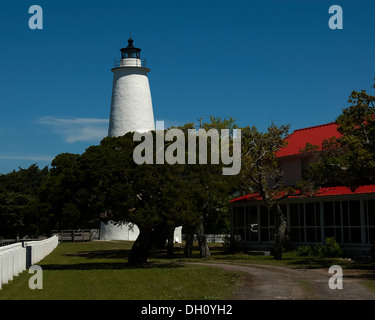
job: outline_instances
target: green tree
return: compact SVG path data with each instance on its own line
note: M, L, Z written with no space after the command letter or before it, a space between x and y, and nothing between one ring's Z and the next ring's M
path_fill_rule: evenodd
M241 187L246 193L251 192L256 192L260 194L264 203L268 210L275 210L276 224L275 245L273 254L275 259L281 259L286 229L286 213L283 212L279 204L280 200L295 192L296 188L286 187L283 182L282 173L276 158L277 151L286 146L287 142L286 138L289 132L289 126L278 126L271 124L266 132L262 133L255 126L251 127L242 128L242 158Z
M43 215L43 206L39 199L40 190L48 177L48 168L41 169L35 164L26 169L21 168L17 171L13 171L7 174L0 175L0 235L9 238L23 237L27 235L32 236L37 236L45 232L45 218Z
M210 170L200 175L200 184L202 187L202 197L203 195L201 226L200 230L204 236L204 231L215 225L229 223L228 208L228 202L231 197L237 190L240 179L240 175L223 175L222 170L223 164L221 160L218 166L210 164ZM224 130L229 130L230 144L230 149L233 156L233 131L239 128L236 122L236 120L231 117L222 119L221 117L210 116L210 122L204 122L200 121L199 128L207 131L214 129L219 131ZM200 246L205 245L208 249L206 238L200 239L202 237L198 237L198 239ZM224 218L224 221L219 219L220 217Z
M120 137L109 137L102 140L100 145L89 147L82 155L62 154L56 157L52 163L51 175L44 194L51 205L55 225L61 227L90 221L98 223L99 219L113 221L118 224L127 223L136 224L140 232L131 250L128 261L132 266L146 262L150 250L157 244L169 238L168 252L173 254L173 231L175 227L183 225L185 229L198 234L202 256L209 256L209 249L204 236L204 225L207 217L218 216L218 212L225 211L229 190L236 189L228 176L222 176L222 164L210 165L210 158L207 165L190 165L187 160L188 154L184 152L185 164L136 164L133 158L133 151L143 143L133 141L133 132ZM204 124L213 128L223 127L227 124L219 118L211 118L212 124ZM187 130L193 128L191 123L182 127L185 143L188 143ZM156 132L151 132L151 140L156 146ZM165 142L164 151L172 145L175 141ZM156 163L156 153L152 152L153 163Z
M51 164L52 166L49 177L42 189L40 193L40 199L45 205L45 211L49 212L48 226L49 230L76 229L80 226L84 219L81 219L81 213L78 207L80 199L78 193L80 184L78 168L78 163L80 156L76 154L64 153L55 157Z
M198 159L196 165L186 165L184 170L185 190L185 196L189 201L190 205L188 210L185 211L184 226L184 230L187 235L185 250L185 255L190 256L192 251L193 237L195 233L197 236L201 257L210 257L210 251L205 234L209 224L214 231L213 224L223 223L224 218L228 224L228 204L231 194L235 192L238 186L238 176L223 175L223 163L220 156L217 164L213 163L211 150L220 154L220 148L216 150L217 146L213 144L212 138L208 135L207 144L207 164L198 164ZM224 119L214 116L210 116L209 122L204 122L201 117L196 125L190 123L181 128L185 133L187 138L187 129L194 129L203 130L207 133L212 129L216 130L220 136L222 128L230 131L230 137L233 137L233 131L237 126L233 118ZM201 138L196 135L196 157L199 158L199 142ZM219 216L222 220L218 221Z
M321 186L344 185L354 189L361 185L375 183L375 96L370 95L364 89L361 92L353 91L348 99L349 107L343 109L342 113L337 117L336 122L340 136L328 139L323 142L322 146L316 146L320 151L316 152L317 155L311 164L307 178ZM375 83L372 87L375 89Z
M136 164L133 158L133 152L138 143L133 141L133 134L129 133L121 137L103 139L100 145L89 147L81 157L79 167L81 182L81 188L86 191L80 193L86 204L86 208L90 208L92 214L103 219L111 220L118 224L127 223L135 223L139 229L140 233L131 250L128 261L132 266L146 262L149 252L165 233L165 230L176 224L176 210L181 210L181 184L178 178L180 166ZM151 133L154 139L156 133Z

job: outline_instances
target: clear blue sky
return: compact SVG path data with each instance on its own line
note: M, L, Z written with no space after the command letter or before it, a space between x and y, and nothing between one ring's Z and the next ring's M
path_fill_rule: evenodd
M15 1L2 0L0 4L0 173L26 168L35 162L41 167L47 166L56 155L66 152L82 154L89 145L98 144L107 133L111 96L113 59L120 56L120 48L126 46L131 31L135 46L141 48L151 70L149 77L156 120L165 120L167 126L196 121L199 117L212 115L236 118L239 125L255 125L262 131L273 121L277 124L290 124L293 130L334 121L344 107L352 90L370 89L375 77L375 1L293 0L275 1L227 0L105 0L52 0ZM44 30L30 30L27 24L31 15L27 11L31 5L39 5L43 8ZM331 30L328 25L330 5L340 5L343 10L343 30Z

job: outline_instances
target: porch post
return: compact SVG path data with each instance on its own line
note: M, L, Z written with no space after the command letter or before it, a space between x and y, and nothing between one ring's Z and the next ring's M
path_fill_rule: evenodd
M361 243L364 244L366 243L366 233L365 222L365 218L364 201L366 200L360 199L360 210L361 228Z
M323 201L321 201L319 202L320 206L320 214L321 230L321 241L323 244L325 240L324 223L324 208Z

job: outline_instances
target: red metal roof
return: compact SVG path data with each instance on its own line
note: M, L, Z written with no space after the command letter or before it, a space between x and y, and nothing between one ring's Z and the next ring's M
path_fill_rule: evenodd
M277 157L282 157L301 154L300 150L304 148L307 143L321 147L323 141L330 138L334 137L339 138L341 135L337 130L338 125L333 122L330 123L296 130L287 138L288 144L285 148L280 149L277 153Z
M351 191L350 188L344 186L332 187L326 187L320 188L319 192L314 196L317 197L327 196L346 195L371 194L375 192L375 185L366 185L358 187L355 191ZM259 193L253 193L233 199L229 202L253 201L262 200L262 199ZM297 196L299 195L294 195L287 198L291 198L308 197L305 195Z

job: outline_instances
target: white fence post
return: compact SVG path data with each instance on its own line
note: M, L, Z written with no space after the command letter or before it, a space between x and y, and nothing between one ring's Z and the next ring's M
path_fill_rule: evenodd
M0 252L0 289L2 288L3 278L3 271L4 273L3 266L3 254L4 253Z
M39 241L34 241L22 243L17 243L2 247L0 247L0 289L2 288L2 284L6 284L25 270L29 267L31 267L27 265L27 255L29 251L31 254L29 263L34 264L40 261L48 255L57 247L58 243L58 236L56 235L51 238Z

